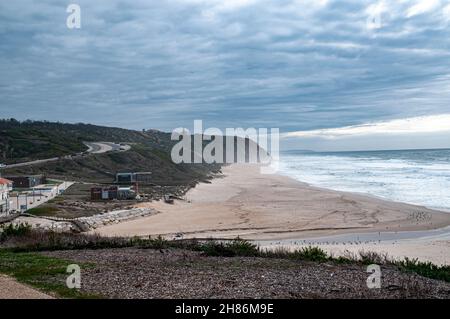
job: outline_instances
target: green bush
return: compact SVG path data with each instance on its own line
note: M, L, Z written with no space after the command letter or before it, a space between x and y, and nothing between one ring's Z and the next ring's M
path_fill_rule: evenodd
M31 227L30 225L26 223L14 224L8 224L10 225L0 227L0 240L3 241L10 237L21 237L26 235L30 233L31 231Z
M260 252L257 246L248 241L238 238L237 238L230 242L209 241L205 243L199 245L198 249L206 254L206 255L211 256L234 257L235 256L259 256Z
M303 260L319 262L323 262L329 260L329 258L326 252L320 248L318 247L314 247L308 246L310 247L304 247L291 253L290 256L291 258Z
M375 264L384 264L388 263L388 258L386 254L383 255L375 252L370 252L360 251L359 254L359 258L360 262L366 265Z
M142 239L138 237L135 237L131 239L131 245L146 249L164 249L170 247L169 241L165 240L161 235L157 236L159 237L153 238L151 236L147 239Z
M226 244L228 248L229 249L235 253L235 256L255 256L259 255L259 250L258 246L246 240L240 239L239 237Z
M395 263L401 270L409 272L413 272L428 278L436 279L445 281L450 282L450 266L439 266L435 265L430 262L421 262L417 259L413 259L405 258L404 260L395 262Z

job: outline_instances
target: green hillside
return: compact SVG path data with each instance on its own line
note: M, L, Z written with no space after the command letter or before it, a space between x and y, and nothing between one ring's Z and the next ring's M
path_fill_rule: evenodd
M112 183L117 171L152 171L152 180L158 185L190 185L198 181L204 180L209 174L220 169L219 165L196 164L182 165L175 164L171 161L170 154L171 147L176 142L170 140L170 134L152 130L145 132L86 124L70 124L60 123L7 120L0 120L0 161L4 163L14 163L62 156L81 152L87 149L82 141L104 141L131 144L131 150L124 152L113 152L70 158L72 159L62 158L56 161L14 168L2 169L1 173L5 176L10 175L33 174L44 174L50 177L78 181L105 183Z
M171 143L169 134L156 131L141 132L119 128L107 127L88 124L71 124L50 122L34 121L26 121L22 122L12 119L0 120L0 162L7 163L11 163L24 162L37 159L42 159L72 154L84 151L88 148L82 142L97 141L140 143L153 147L167 150Z

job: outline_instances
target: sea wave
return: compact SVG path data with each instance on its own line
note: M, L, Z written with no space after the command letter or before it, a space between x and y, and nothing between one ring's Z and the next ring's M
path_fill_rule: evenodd
M426 206L431 208L450 211L450 150L428 150L418 151L388 151L366 152L320 153L314 153L294 152L282 153L280 167L280 173L313 185L343 191L363 193L391 200Z

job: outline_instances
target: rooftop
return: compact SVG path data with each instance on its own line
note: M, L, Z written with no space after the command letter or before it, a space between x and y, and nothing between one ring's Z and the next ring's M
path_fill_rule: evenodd
M0 183L1 185L5 185L12 184L13 182L7 179L3 178L0 177Z

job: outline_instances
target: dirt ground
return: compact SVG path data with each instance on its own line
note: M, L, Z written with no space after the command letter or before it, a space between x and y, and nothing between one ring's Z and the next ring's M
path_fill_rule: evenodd
M382 268L381 289L368 289L366 281L369 275L365 266L357 265L341 265L330 263L315 263L283 259L238 257L207 257L198 252L172 249L159 250L126 248L115 249L44 252L45 255L67 259L82 263L86 262L95 266L82 270L82 291L111 298L450 298L450 283L428 279L417 275L404 273L391 266Z
M5 275L0 275L0 299L54 299L50 296L32 288L22 284L18 282L14 279Z

